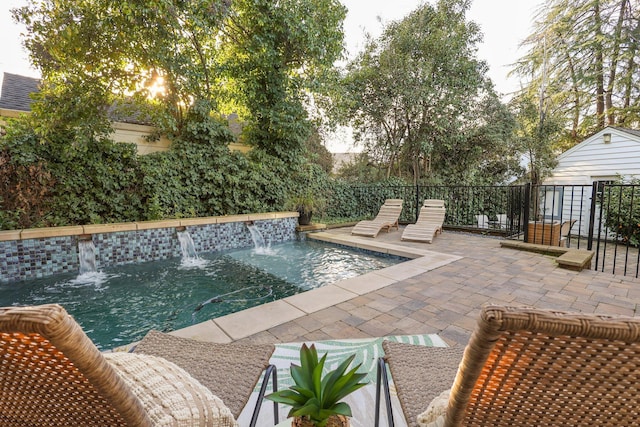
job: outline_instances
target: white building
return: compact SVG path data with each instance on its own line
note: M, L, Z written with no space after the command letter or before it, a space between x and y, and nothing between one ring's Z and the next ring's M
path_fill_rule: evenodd
M620 176L640 178L640 131L616 127L607 127L561 154L558 158L558 164L553 171L553 176L546 180L544 184L591 184L595 181L608 181L615 180Z
M609 126L586 139L582 142L558 156L558 164L552 173L551 177L545 180L542 194L540 210L546 218L561 219L576 219L579 223L572 229L572 233L587 234L591 209L592 186L594 182L603 181L615 181L622 176L626 178L640 178L640 131L618 127ZM600 207L596 204L594 216L596 231L598 228Z

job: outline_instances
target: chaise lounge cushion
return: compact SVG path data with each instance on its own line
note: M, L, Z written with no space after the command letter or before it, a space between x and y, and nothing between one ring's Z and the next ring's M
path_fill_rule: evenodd
M156 356L172 362L186 370L190 375L221 399L230 410L236 419L240 416L259 380L262 373L270 365L269 360L275 348L271 343L263 345L235 342L226 344L199 341L152 330L135 347L134 354L144 354Z
M204 427L234 427L238 426L231 412L222 401L180 367L162 358L148 355L116 352L106 353L105 357L141 401L154 426L163 427L188 427L198 425Z
M409 427L416 427L418 416L425 411L425 406L430 402L443 400L438 398L442 391L452 387L464 349L464 346L457 345L450 347L432 347L389 341L383 341L382 345L386 359L389 365L389 370L397 391L397 396Z

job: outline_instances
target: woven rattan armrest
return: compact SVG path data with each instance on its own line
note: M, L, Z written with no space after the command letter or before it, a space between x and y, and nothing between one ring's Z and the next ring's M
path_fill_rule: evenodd
M141 402L103 356L70 315L60 305L44 305L32 307L0 307L0 425L5 426L109 426L152 426Z

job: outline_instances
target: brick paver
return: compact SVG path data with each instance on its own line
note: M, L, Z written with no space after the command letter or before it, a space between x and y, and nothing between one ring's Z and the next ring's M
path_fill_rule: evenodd
M481 307L488 303L532 306L559 310L633 316L637 313L640 300L640 279L587 270L579 272L562 269L557 266L554 257L499 247L500 239L446 231L435 238L432 244L400 242L401 231L380 234L376 239L464 257L463 258L431 271L407 279L248 337L244 341L271 343L371 337L387 335L437 333L448 342L466 344L474 327ZM349 229L335 229L333 233L348 233Z

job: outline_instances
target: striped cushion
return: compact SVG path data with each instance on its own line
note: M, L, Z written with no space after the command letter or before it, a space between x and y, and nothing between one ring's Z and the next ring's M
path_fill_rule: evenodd
M139 398L150 416L154 426L163 427L238 427L231 412L218 397L214 396L210 391L177 365L162 358L149 355L115 352L104 354L107 359Z

